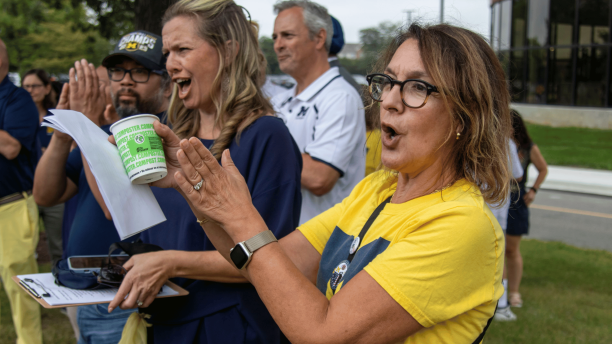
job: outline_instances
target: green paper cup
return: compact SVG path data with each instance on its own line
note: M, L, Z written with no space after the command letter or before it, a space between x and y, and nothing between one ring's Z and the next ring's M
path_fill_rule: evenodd
M144 114L129 117L121 120L113 124L109 129L113 134L127 174L133 184L147 184L164 178L167 174L166 162L161 139L156 133L153 127L153 122L159 119L156 115Z

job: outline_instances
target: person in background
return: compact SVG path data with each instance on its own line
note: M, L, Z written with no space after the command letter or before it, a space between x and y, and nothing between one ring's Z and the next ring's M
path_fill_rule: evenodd
M39 122L39 113L30 95L24 89L16 87L8 78L9 60L7 48L2 40L0 40L0 242L0 276L10 303L13 323L17 337L17 344L37 344L42 342L40 306L31 296L12 281L12 276L37 273L38 267L34 254L39 240L39 217L38 208L32 196L33 179L40 148L37 144L37 133Z
M27 90L30 94L37 107L39 115L39 123L42 123L44 117L50 114L48 110L54 108L56 104L55 100L52 96L52 88L50 79L45 71L41 69L32 69L24 74L22 78L22 87ZM61 259L63 254L62 243L62 224L64 212L64 204L62 203L49 207L44 207L39 205L39 213L44 225L48 247L51 258L51 266L54 266ZM43 154L49 143L53 134L53 129L49 127L39 127L37 136L41 146L41 152Z
M366 121L366 165L365 174L366 176L378 170L382 167L381 162L381 157L382 149L380 123L378 114L373 113L373 107L367 108L366 109L365 117Z
M108 71L106 67L101 65L95 70L98 76L99 82L101 87L104 87L104 96L107 106L105 110L103 123L107 126L116 122L120 119L119 115L117 113L113 104L113 98L111 88L111 82Z
M121 241L93 176L78 147L70 151L73 139L69 136L56 131L46 152L41 159L35 175L34 195L40 204L49 205L60 203L76 195L78 199L77 209L70 231L69 241L66 247L66 256L85 255L107 255L110 244ZM138 31L127 34L120 39L113 52L103 60L109 75L113 102L119 116L123 118L140 113L160 114L167 109L170 92L170 79L165 70L165 59L162 53L162 44L161 37L145 31ZM104 114L109 106L106 99L106 88L100 82L95 68L85 60L75 62L75 67L70 70L70 83L63 88L58 108L65 108L81 112L108 134L110 125L104 125ZM79 343L116 343L120 340L123 328L132 310L121 311L111 315L107 311L107 304L78 306L77 321L80 332ZM131 237L130 241L138 238Z
M166 67L175 84L167 115L169 127L156 122L155 128L173 136L167 143L183 146L194 140L203 144L219 158L226 148L233 152L235 165L246 179L255 206L275 235L282 238L298 225L301 203L301 155L288 130L281 120L273 116L273 110L260 88L264 58L258 43L258 26L247 19L242 8L230 0L182 0L170 7L164 15L162 33L165 52L168 58ZM225 261L209 262L209 257L220 257L202 228L217 228L215 223L194 216L191 207L178 190L172 174L178 164L175 150L166 152L168 177L153 184L152 190L167 218L164 222L143 232L140 237L144 242L161 246L164 251L133 256L124 266L129 270L110 308L140 307L140 312L152 316L146 320L152 324L150 336L157 343L280 343L280 331L257 294L257 290L249 283L231 284L232 279L197 280L201 269L219 269L231 266ZM189 291L189 295L181 298L155 299L155 292L168 278ZM198 180L200 187L208 182Z
M546 177L547 173L547 164L538 147L531 139L521 116L517 111L513 110L511 111L514 133L514 141L518 147L518 156L524 173L522 179L513 187L511 197L512 203L509 210L507 227L506 232L506 261L508 285L508 301L511 307L522 307L523 303L519 289L523 271L523 260L520 251L520 243L522 235L527 235L529 232L529 210L528 208L535 198L536 194ZM538 171L537 177L532 187L526 192L527 173L528 167L532 162Z
M279 116L284 120L298 146L303 158L302 183L302 205L300 225L342 201L365 175L365 126L363 105L360 95L341 75L337 67L329 68L328 53L332 44L333 26L330 16L324 7L311 1L299 0L278 2L274 6L276 17L273 36L275 52L278 58L280 69L295 79L297 84L286 92L276 95L271 102Z
M354 87L357 92L361 95L365 87L358 84L348 70L341 65L337 55L342 49L344 45L344 39L342 27L339 21L334 17L330 15L332 21L333 27L333 33L332 40L328 55L328 60L330 67L338 67L340 73L345 80Z
M504 271L502 283L504 287L504 292L499 300L494 319L498 321L513 321L517 319L516 315L512 312L508 303L508 289L507 270L504 263ZM510 205L514 200L511 197L511 191L508 189L507 197L500 202L488 204L491 210L505 234L508 222L508 212ZM507 150L510 169L510 181L521 180L524 172L521 166L517 151L517 147L513 139L511 137L508 141L508 150Z

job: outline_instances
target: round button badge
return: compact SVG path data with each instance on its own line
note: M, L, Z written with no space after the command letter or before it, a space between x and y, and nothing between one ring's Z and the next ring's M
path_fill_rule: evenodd
M350 263L348 260L344 260L335 268L332 274L332 276L330 280L330 286L332 290L335 290L339 283L342 279L347 270Z
M360 239L359 237L355 237L350 247L349 254L354 254L358 248L360 243Z

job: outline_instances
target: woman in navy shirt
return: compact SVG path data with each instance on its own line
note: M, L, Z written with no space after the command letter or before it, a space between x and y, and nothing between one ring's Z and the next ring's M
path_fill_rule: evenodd
M196 137L219 159L224 149L230 149L236 166L247 181L255 206L277 238L287 235L298 225L301 203L300 179L302 164L300 153L283 121L272 116L273 110L261 90L261 68L265 68L264 58L258 46L256 25L246 18L241 7L230 0L224 2L198 1L182 1L169 8L164 17L163 40L168 72L175 84L166 120L175 134L174 150L166 152L169 173L167 177L153 184L153 191L168 220L142 233L143 241L161 246L164 251L134 256L125 266L129 270L110 310L120 304L122 308L141 307L141 312L152 315L147 321L153 324L152 333L155 343L279 343L280 331L251 284L230 284L231 280L210 278L206 281L195 280L199 275L193 270L224 268L226 263L204 233L203 226L217 226L211 222L199 224L186 200L179 192L174 178L178 165L176 154L180 139ZM154 300L156 292L169 277L190 292L189 296ZM156 131L170 131L169 127L155 122ZM220 259L210 260L212 254Z

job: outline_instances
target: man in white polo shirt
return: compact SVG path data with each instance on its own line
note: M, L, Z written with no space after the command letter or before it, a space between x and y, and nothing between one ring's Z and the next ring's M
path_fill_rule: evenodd
M278 114L286 123L302 154L303 159L302 184L302 207L300 225L346 198L357 183L363 178L365 171L365 122L363 106L359 95L353 87L341 76L337 67L330 68L327 57L333 34L332 22L326 8L309 1L285 1L275 4L274 9L278 15L275 21L273 37L275 42L274 47L279 61L280 69L295 79L297 83L294 87L273 97L271 101Z

